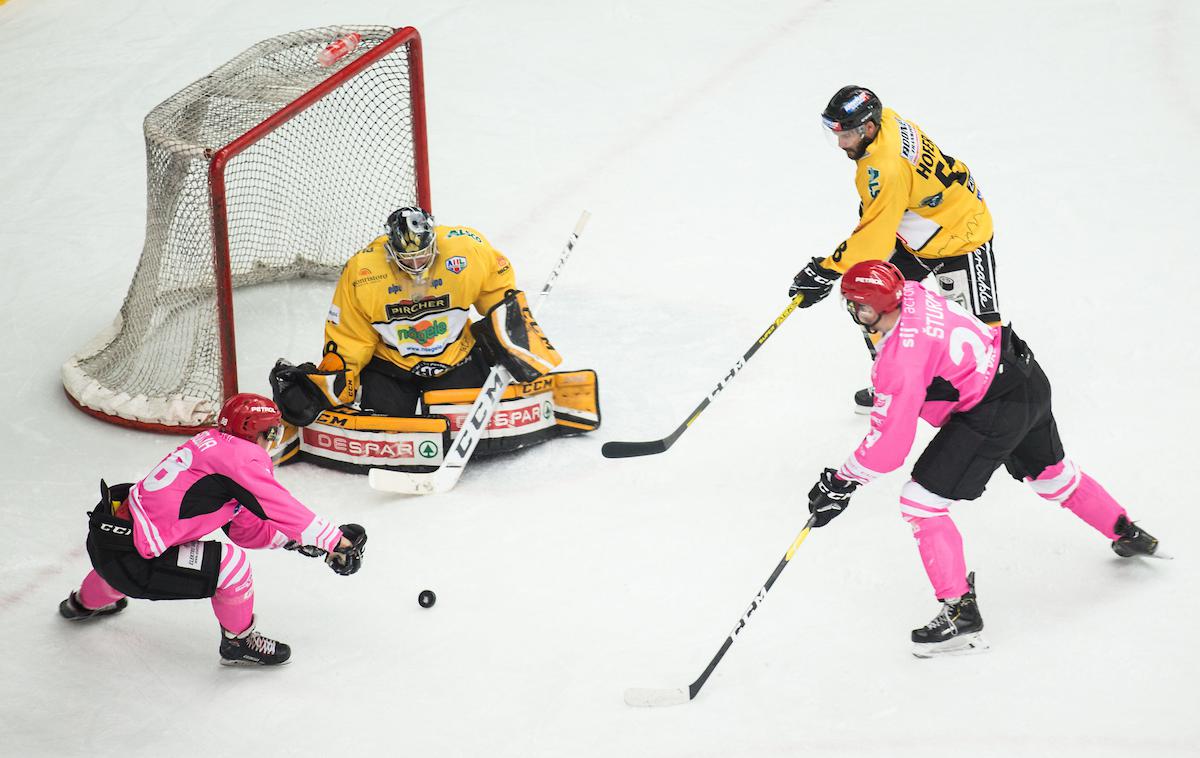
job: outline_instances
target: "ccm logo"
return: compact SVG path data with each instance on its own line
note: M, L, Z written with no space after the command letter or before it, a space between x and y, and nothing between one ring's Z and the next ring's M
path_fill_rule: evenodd
M129 528L119 526L107 523L102 523L101 526L102 531L107 531L117 535L128 535L132 534L132 530Z
M304 434L305 442L318 448L351 455L395 459L411 459L415 457L414 443L410 441L393 442L363 441L305 429Z

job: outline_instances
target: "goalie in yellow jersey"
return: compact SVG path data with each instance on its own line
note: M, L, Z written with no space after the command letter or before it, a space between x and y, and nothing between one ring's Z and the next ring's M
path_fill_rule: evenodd
M863 260L888 259L911 281L935 275L940 295L957 302L988 325L1000 324L992 246L993 221L980 189L965 163L945 154L917 125L884 106L873 91L853 84L837 91L821 114L822 122L844 152L856 164L855 185L861 200L859 223L848 238L825 258L814 258L795 276L788 295L805 294L801 307L808 307L823 299L845 271ZM868 414L875 401L872 389L856 392L856 411Z
M437 225L428 210L407 206L389 215L385 233L349 259L339 278L326 319L322 362L294 365L280 359L270 376L274 396L286 422L300 429L294 441L282 447L281 462L297 450L304 459L358 472L377 467L419 472L437 468L452 437L494 365L501 364L515 377L481 438L478 455L511 450L561 434L590 431L600 425L594 371L552 372L562 359L535 321L509 261L472 227ZM468 314L472 307L484 317L474 323Z

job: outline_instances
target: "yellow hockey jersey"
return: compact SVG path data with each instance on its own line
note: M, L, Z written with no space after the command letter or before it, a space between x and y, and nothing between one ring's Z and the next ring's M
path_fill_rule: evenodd
M350 402L358 391L360 370L376 356L420 377L433 377L441 375L465 359L476 342L468 327L472 322L467 312L473 306L481 315L501 300L507 291L515 288L515 275L510 262L477 231L467 227L436 226L436 258L419 280L403 272L387 257L384 234L349 259L341 274L325 324L326 351L335 350L345 363L347 384L340 397L343 402Z
M944 154L916 124L901 117L890 108L884 108L880 130L864 156L857 160L855 183L862 205L861 219L854 231L821 265L843 273L858 262L874 259L887 260L894 251L897 239L909 251L921 258L938 259L970 253L993 237L993 220L982 195L965 163Z

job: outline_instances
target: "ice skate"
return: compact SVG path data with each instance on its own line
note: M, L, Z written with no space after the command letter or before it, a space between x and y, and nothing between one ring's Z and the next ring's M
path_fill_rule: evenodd
M110 604L94 609L88 609L80 603L76 592L72 591L67 599L63 600L59 606L59 612L62 617L71 621L81 621L107 615L118 613L128 605L127 599L123 597Z
M980 614L974 589L974 572L967 577L969 592L956 600L942 600L942 607L936 617L923 627L912 631L913 655L919 658L930 658L935 656L971 654L986 651L989 646L982 637L983 622Z
M253 623L242 633L235 635L222 628L222 638L219 651L222 665L260 665L269 666L285 664L289 661L291 651L288 645L266 637L257 632Z
M855 409L855 413L863 415L870 414L873 407L874 407L875 395L874 391L872 387L868 387L857 391L854 396Z
M1171 557L1158 551L1159 544L1157 539L1123 515L1118 518L1114 530L1118 535L1118 539L1111 543L1112 550L1119 556L1124 557L1144 556L1170 559Z

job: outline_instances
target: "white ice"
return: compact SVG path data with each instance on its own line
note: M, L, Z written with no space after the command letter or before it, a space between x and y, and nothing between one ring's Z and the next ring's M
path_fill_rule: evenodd
M12 0L0 6L0 243L4 347L0 471L0 755L85 755L708 756L1163 756L1200 754L1198 608L1196 292L1200 274L1194 229L1200 130L1200 4L1181 1L839 2L815 0L399 3L311 0L186 2ZM434 208L442 222L476 225L513 258L526 288L540 284L582 208L594 216L541 321L572 366L598 369L605 423L598 433L471 466L455 491L435 499L399 499L368 490L365 479L297 464L278 473L295 495L335 521L364 523L371 537L364 570L347 579L285 552L254 555L260 629L293 645L295 662L279 670L230 670L217 665L218 629L207 602L133 602L123 615L86 626L62 622L55 607L86 573L84 512L95 502L97 481L140 478L178 439L107 426L70 408L60 386L59 365L116 315L142 248L145 198L141 121L151 107L260 39L335 22L416 25L425 37ZM808 538L697 700L671 709L631 709L621 699L626 687L686 687L715 652L805 521L804 494L822 467L840 463L864 431L849 397L867 381L868 362L856 330L832 301L795 314L668 454L640 460L603 460L602 440L658 438L674 429L784 306L792 273L842 240L856 222L851 164L822 138L816 114L844 83L867 84L973 170L994 213L1002 305L1052 377L1057 417L1070 455L1115 494L1177 560L1118 560L1095 532L999 472L982 501L956 506L993 648L985 655L922 662L909 655L907 634L937 610L896 501L903 470L858 493L847 515ZM272 358L314 359L320 349L324 293L313 304L262 306L241 324L245 387L261 390ZM440 596L430 611L415 602L424 587Z

